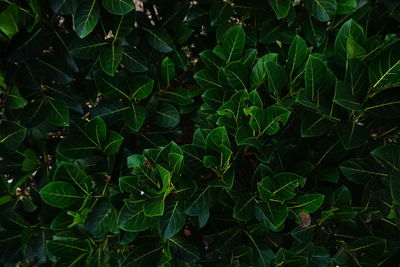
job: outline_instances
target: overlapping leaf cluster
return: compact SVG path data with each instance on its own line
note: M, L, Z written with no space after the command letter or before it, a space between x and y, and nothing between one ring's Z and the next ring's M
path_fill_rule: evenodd
M0 264L6 266L54 265L63 266L394 266L400 262L400 147L398 143L400 110L400 4L393 0L233 0L229 1L143 0L5 0L0 3Z

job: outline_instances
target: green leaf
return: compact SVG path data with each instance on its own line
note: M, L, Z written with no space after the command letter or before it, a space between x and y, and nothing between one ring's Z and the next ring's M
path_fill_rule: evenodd
M244 47L245 41L245 33L242 27L243 26L238 25L229 29L225 34L222 43L222 45L215 48L214 49L214 53L224 60L226 62L230 62L235 59L241 56Z
M219 147L221 145L226 146L224 147L231 148L230 143L228 135L225 127L218 127L213 129L213 130L209 132L206 138L206 151L219 153L220 152Z
M391 145L381 146L372 151L371 154L375 159L383 164L383 165L388 167L397 171L400 171L400 145L398 144L389 144Z
M351 243L349 251L352 253L363 254L370 255L373 259L377 259L384 255L384 254L386 250L386 240L378 237L372 236L365 236Z
M321 194L308 194L298 197L296 200L296 205L291 207L292 208L299 209L308 213L313 213L317 211L323 203L325 195Z
M128 0L102 0L102 5L106 10L112 14L119 15L123 15L128 13L135 9L135 6L134 1Z
M397 41L392 44L388 46L379 53L373 60L370 65L369 70L369 78L371 83L373 87L376 91L381 91L381 90L400 86L400 41Z
M62 156L73 159L78 159L83 158L90 155L90 154L98 149L99 148L88 140L77 137L71 136L66 138L59 143L57 147L57 152L61 154Z
M335 15L337 8L337 4L336 0L305 0L305 6L316 19L323 22L327 21L332 20Z
M271 61L269 61L265 63L265 67L267 79L268 87L268 92L273 95L278 96L282 89L287 85L288 81L287 73L285 71L280 65L275 63Z
M254 206L255 202L253 196L243 196L236 201L233 211L233 218L235 218L242 221L247 221L253 218L255 214Z
M49 122L56 126L69 126L69 109L67 105L64 101L57 99L52 100L54 99L47 98L47 103L50 110L49 109L49 114L48 118Z
M296 35L291 44L289 48L287 60L287 64L288 68L290 71L290 78L295 72L295 70L299 68L304 62L308 56L310 51L309 50L305 42L300 36Z
M163 248L163 247L158 245L152 244L141 244L133 249L131 253L122 261L121 265L123 266L130 267L153 266L157 266L159 260L160 260Z
M232 5L228 2L216 2L211 6L210 11L210 22L211 26L216 26L224 24L229 20L233 13Z
M73 56L79 59L91 59L95 57L99 54L99 48L100 48L108 44L107 42L103 42L94 35L92 34L83 39L81 39L77 37L72 40L69 46L70 51Z
M57 181L64 181L69 183L73 183L85 193L88 194L89 190L91 187L91 179L87 176L83 170L82 170L77 166L71 163L63 162L58 166L58 167L54 175L54 176Z
M73 239L68 239L64 240L62 239L60 240L47 240L46 243L46 247L47 249L52 255L63 258L70 258L79 259L82 255L90 252L90 249L89 244L81 240Z
M282 248L277 252L275 262L277 266L286 266L290 267L303 266L307 266L308 264L308 258L304 256L299 256L294 253L283 248Z
M296 174L287 172L282 172L284 173L275 174L272 178L268 177L264 183L267 190L271 192L271 198L281 200L287 200L292 198L296 195L294 191L299 186L303 187L306 181L306 179Z
M84 38L92 32L96 25L100 17L100 8L96 0L81 0L73 16L73 21L74 29L80 38Z
M207 68L212 69L218 69L223 67L224 63L213 51L209 50L204 50L199 54L201 61L205 64Z
M277 19L281 19L286 17L288 15L290 8L292 4L291 0L282 0L284 1L276 0L267 0L274 11L277 18Z
M183 227L186 221L186 215L184 212L183 208L180 203L180 202L177 201L173 202L171 201L166 207L163 216L159 218L159 229L161 236L164 240L172 237L180 231Z
M124 117L126 126L130 129L135 132L138 132L142 126L146 118L146 109L143 107L139 105L132 105L126 112Z
M157 198L149 199L145 201L143 207L144 215L147 216L151 217L158 216L162 216L164 212L164 205L165 207L164 201L164 197L159 197Z
M26 135L27 129L12 121L11 121L4 120L0 121L0 144L6 148L7 149L12 149L16 147L21 144L24 140Z
M263 84L267 76L267 71L266 66L268 62L272 62L277 63L277 59L278 55L274 53L270 53L260 58L255 65L252 70L251 75L251 86L252 90L257 88Z
M177 111L175 107L168 103L161 103L159 107L155 112L156 116L155 117L154 123L161 127L169 128L170 127L174 127L179 124L180 120L180 115L178 111Z
M40 195L44 202L52 206L62 208L66 208L74 204L78 201L82 199L82 197L75 189L75 188L68 183L60 181L50 182L39 191Z
M358 7L358 5L357 0L336 0L337 2L337 14L344 14L342 15L353 13Z
M378 172L372 168L371 164L366 159L358 158L354 158L345 161L340 164L339 168L345 177L351 181L358 184L363 184L367 182L368 181L380 176L383 177L388 175L383 173Z
M152 217L147 217L144 215L142 203L138 202L131 202L133 203L126 202L120 211L118 215L118 226L123 230L129 232L140 232L149 229L152 225L153 220Z
M324 42L326 38L326 32L327 32L326 28L326 24L321 22L317 21L310 16L307 16L305 20L304 29L305 36L307 40L308 41L313 45L317 47L320 47Z
M247 89L248 81L248 74L246 66L243 63L236 61L228 64L223 70L226 77L230 85L237 91L244 89Z
M122 59L123 54L123 50L122 47L112 44L111 47L102 48L100 55L99 61L102 69L106 73L111 76L115 76L114 75Z
M169 102L174 103L180 106L184 106L192 104L194 101L195 92L193 90L186 88L174 88L167 91L163 94L162 99Z
M172 40L171 38L165 30L161 28L149 27L142 27L146 34L146 37L147 41L150 45L152 47L156 50L162 53L168 53L172 51Z
M7 95L7 105L12 109L19 109L25 107L27 104L27 100L24 99L21 95L17 87L13 86L10 89L8 94Z
M369 137L369 135L368 130L364 127L356 123L348 122L342 122L337 124L336 129L339 139L346 150L350 150L361 146L367 142Z
M336 36L334 52L335 58L339 65L343 68L345 68L347 59L351 57L355 58L354 49L359 49L360 46L363 45L365 39L364 32L363 28L352 19L351 19L344 23Z
M310 54L305 66L304 74L305 84L305 94L313 101L321 94L323 93L322 90L327 90L327 79L328 71L325 63L320 59L312 54Z
M94 77L95 82L97 87L102 94L108 98L113 99L118 99L123 98L130 99L128 90L127 89L129 88L126 83L126 79L125 81L120 75L116 75L113 77L110 76L101 71L97 71L99 72L95 72Z
M197 247L191 244L182 237L178 236L169 239L170 244L171 243L174 250L177 256L186 262L195 262L199 260L200 258L200 253Z
M0 13L0 29L10 40L20 29L22 18L22 14L20 14L20 12L19 7L15 4L10 4L5 10Z
M153 89L154 85L154 81L151 79L144 76L136 76L136 75L131 78L129 78L129 84L131 87L132 94L130 96L131 99L136 99L141 100L147 98L151 93Z
M131 47L127 46L129 47L124 47L124 51L121 53L123 54L121 62L129 71L134 72L144 72L148 70L148 63L146 57L141 53L139 49Z
M106 125L104 121L101 117L97 116L91 120L87 123L86 124L85 123L84 130L88 137L90 139L96 144L100 146L105 140L107 136L107 132Z
M213 206L216 199L215 190L208 186L206 188L199 190L187 201L187 205L185 208L185 213L190 216L193 216L202 214L207 211Z
M173 60L168 57L165 57L162 62L161 67L161 77L165 85L166 83L167 87L169 87L171 82L175 77L175 64Z
M102 201L97 203L90 214L89 214L88 218L85 223L85 228L94 238L99 239L105 235L109 232L114 233L114 234L119 233L117 222L117 210L107 201Z
M357 101L356 97L352 94L352 88L345 83L341 81L337 81L335 89L335 93L334 97L333 102L341 106L346 109L351 110L355 110L360 111L363 109L362 108L361 104Z
M220 85L218 77L215 71L207 70L200 70L199 72L195 73L193 77L200 86L206 89L215 88L220 89L218 88L222 88L222 85Z
M278 203L272 202L268 202L266 203L262 203L256 206L256 216L259 221L263 221L267 220L274 228L279 228L285 221L288 216L288 208L284 205Z
M109 131L108 134L107 139L105 143L104 150L105 154L109 156L112 155L116 154L119 150L122 143L124 139L124 137L114 131Z
M306 113L306 115L302 118L304 118L301 125L301 136L304 137L311 137L320 136L324 134L330 129L332 125L334 125L330 120L324 117L314 113Z

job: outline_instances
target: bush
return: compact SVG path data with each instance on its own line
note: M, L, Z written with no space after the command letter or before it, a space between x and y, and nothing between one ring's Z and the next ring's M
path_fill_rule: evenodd
M340 266L396 266L400 261L400 147L398 143L400 116L400 4L395 0L259 0L196 1L174 0L13 0L0 2L0 120L0 264L7 266Z

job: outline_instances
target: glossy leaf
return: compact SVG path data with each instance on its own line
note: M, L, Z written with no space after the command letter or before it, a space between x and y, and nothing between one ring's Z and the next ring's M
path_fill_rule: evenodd
M81 200L82 196L77 192L75 188L68 183L60 181L52 182L48 184L40 190L40 195L44 202L52 206L61 208L65 208L70 206Z

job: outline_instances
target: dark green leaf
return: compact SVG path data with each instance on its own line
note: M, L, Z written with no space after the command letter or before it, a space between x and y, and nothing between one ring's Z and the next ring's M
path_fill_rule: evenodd
M64 208L68 207L74 204L78 201L82 199L82 197L75 189L75 188L68 183L59 181L55 182L52 182L43 187L40 191L40 194L43 200L48 204L55 207Z

